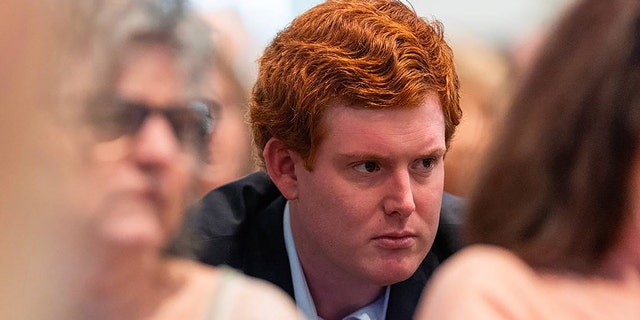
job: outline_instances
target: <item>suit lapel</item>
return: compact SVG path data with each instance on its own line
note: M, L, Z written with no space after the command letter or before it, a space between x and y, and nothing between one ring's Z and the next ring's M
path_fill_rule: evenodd
M249 275L264 279L275 284L285 291L294 299L293 287L289 262L284 239L283 226L283 214L286 201L285 197L281 197L270 204L267 208L256 215L248 218L256 220L248 223L251 229L247 231L248 238L246 245L246 254L242 269Z

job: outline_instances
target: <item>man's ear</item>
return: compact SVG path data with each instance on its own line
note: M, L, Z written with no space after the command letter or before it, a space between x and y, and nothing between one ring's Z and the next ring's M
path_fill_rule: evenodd
M301 157L294 151L285 146L285 145L281 140L272 137L267 143L263 151L263 155L267 171L272 180L286 199L290 200L294 200L298 197L296 167L302 165Z

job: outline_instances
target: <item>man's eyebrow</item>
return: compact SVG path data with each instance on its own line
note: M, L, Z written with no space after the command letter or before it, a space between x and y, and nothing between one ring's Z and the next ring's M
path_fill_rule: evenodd
M336 157L349 160L349 159L358 160L378 160L385 159L386 157L382 155L378 154L368 153L363 153L356 152L352 153L340 153L336 155Z
M428 158L429 157L442 157L446 154L447 150L446 148L433 148L435 149L431 150L424 154L423 155L422 157Z
M380 161L394 157L391 155L387 155L378 153L358 152L347 152L345 153L340 153L336 155L336 158L343 160L350 160L354 161L361 160L365 160ZM431 150L428 150L418 155L416 158L425 158L442 157L446 152L445 148L436 147Z

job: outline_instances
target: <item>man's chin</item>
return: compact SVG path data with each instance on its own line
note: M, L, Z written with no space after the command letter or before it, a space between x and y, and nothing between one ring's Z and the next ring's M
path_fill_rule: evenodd
M378 277L378 284L384 286L391 285L404 281L408 279L415 273L416 269L415 269L410 272L404 271L401 273L399 272L394 274L388 273Z
M384 286L394 284L406 280L412 276L416 271L419 266L421 261L416 262L409 260L404 261L394 261L382 264L380 266L377 270L373 270L372 276L375 280L376 284Z

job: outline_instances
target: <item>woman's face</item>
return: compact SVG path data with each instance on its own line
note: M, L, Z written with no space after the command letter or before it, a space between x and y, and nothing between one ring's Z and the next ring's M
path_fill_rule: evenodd
M200 174L199 190L201 195L223 184L227 183L243 176L251 169L251 146L248 126L245 122L245 100L238 98L244 96L225 74L213 68L210 75L211 82L204 90L204 98L215 102L216 108L212 113L215 121L215 129L212 134L208 149L209 155L209 164L204 167Z
M196 163L195 152L182 140L171 115L185 121L189 107L186 101L185 84L176 59L167 48L159 45L147 45L135 48L124 62L115 87L117 104L106 104L102 108L118 106L121 116L110 118L116 128L119 121L129 121L132 116L128 112L134 109L146 112L146 119L143 115L135 130L104 142L97 143L93 150L93 167L98 188L104 192L97 205L98 233L101 239L119 246L150 246L159 248L165 244L181 223L191 185Z

